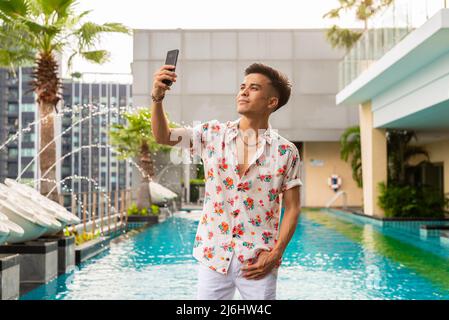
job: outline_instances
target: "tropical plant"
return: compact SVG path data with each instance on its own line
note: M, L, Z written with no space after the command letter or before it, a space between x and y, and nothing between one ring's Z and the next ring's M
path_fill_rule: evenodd
M151 204L151 200L149 188L149 183L154 174L154 166L151 154L160 151L166 152L170 150L171 146L162 145L157 143L152 133L151 114L149 108L141 108L133 113L124 113L123 116L126 120L127 124L114 124L109 133L111 140L111 144L115 146L120 158L125 159L135 157L139 157L139 166L142 170L142 177L137 199L137 205L138 209L149 208ZM169 127L173 128L177 126L173 123L169 123Z
M147 216L149 215L149 211L148 208L142 208L140 211L136 203L133 203L128 209L128 216L136 216L138 215L143 216ZM151 207L151 213L154 215L159 215L160 211L160 209L158 205L152 204Z
M380 193L378 201L380 206L385 212L387 216L394 217L444 217L444 210L449 204L449 200L446 196L442 195L440 190L428 185L410 185L407 180L406 171L409 161L413 156L422 155L427 158L420 164L429 163L429 154L424 148L417 146L411 146L410 144L413 139L417 139L415 131L399 130L388 130L386 134L387 143L388 165L388 178L387 186L384 182L379 185Z
M151 207L152 213L154 215L159 215L160 211L160 209L158 205L153 204Z
M361 149L360 126L354 126L346 129L340 138L340 158L346 162L350 159L351 166L352 170L352 176L354 180L361 189L363 186L362 168Z
M85 22L84 19L90 11L86 11L79 13L75 11L77 0L0 0L0 66L9 67L13 72L16 67L23 66L34 66L32 85L39 108L39 115L43 120L40 126L40 144L42 153L39 160L41 172L46 172L56 161L56 145L54 141L54 115L61 97L61 83L57 59L64 51L70 54L68 61L69 68L74 57L79 56L91 62L102 63L108 60L108 52L97 48L98 43L101 35L109 32L129 33L129 29L119 23L112 23L98 24L91 22ZM49 196L57 202L58 197L54 182L42 181L40 187L41 193L45 195L51 190L55 189ZM56 167L49 171L47 178L51 180L56 180Z
M79 235L75 228L72 228L66 227L63 232L64 236L68 237L73 236L75 237L75 245L80 245L88 241L90 241L99 238L101 234L99 230L98 231L94 233L93 231L89 232L84 231L80 234Z
M140 210L140 215L143 216L148 216L148 208L144 208Z
M417 146L410 146L411 139L417 139L416 133L412 131L402 130L388 130L386 134L387 143L388 165L388 183L391 184L403 185L407 183L405 173L408 162L413 156L420 155L424 155L429 160L428 152L424 148ZM350 159L354 179L359 187L363 186L362 175L361 148L360 131L359 126L347 128L340 138L340 158L346 162Z
M429 154L424 148L417 146L411 146L410 143L413 139L418 140L415 131L399 130L388 130L386 134L387 143L388 165L388 184L401 185L407 184L405 171L408 162L413 156L420 155L424 155L429 161Z
M130 206L129 206L127 210L128 216L135 215L137 215L139 211L139 209L138 209L136 204L134 203Z
M439 191L429 186L393 185L395 184L389 184L387 185L383 182L379 184L380 194L378 200L379 206L384 210L387 217L422 217L443 218L445 214L444 210L449 204L449 198L442 196Z
M341 28L334 24L326 33L326 36L333 48L345 48L348 52L360 38L365 31L368 30L368 21L381 10L392 4L395 0L338 0L339 4L339 7L333 9L326 13L322 18L336 19L340 18L342 13L350 11L354 13L356 20L364 23L364 30L353 30L345 28Z

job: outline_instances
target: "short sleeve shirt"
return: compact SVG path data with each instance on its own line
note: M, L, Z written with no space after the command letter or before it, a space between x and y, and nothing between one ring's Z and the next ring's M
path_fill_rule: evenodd
M295 145L282 137L270 127L259 135L259 145L245 172L240 179L237 154L238 120L224 123L214 120L199 124L191 129L193 155L200 156L203 161L206 181L204 203L194 243L193 256L200 262L212 269L223 274L227 273L232 255L235 253L240 262L254 262L258 255L263 250L271 251L274 247L278 237L282 193L290 188L303 184L299 178L300 166L300 158L298 150Z

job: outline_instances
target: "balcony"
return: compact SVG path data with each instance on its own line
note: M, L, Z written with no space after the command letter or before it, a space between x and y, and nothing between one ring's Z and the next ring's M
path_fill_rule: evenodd
M376 16L370 22L370 27L362 36L352 49L350 49L343 59L339 66L340 72L339 87L340 91L346 87L356 79L366 70L375 63L397 44L401 41L412 31L420 27L435 14L440 10L446 7L446 1L440 0L422 0L418 1L408 0L396 0L392 5Z

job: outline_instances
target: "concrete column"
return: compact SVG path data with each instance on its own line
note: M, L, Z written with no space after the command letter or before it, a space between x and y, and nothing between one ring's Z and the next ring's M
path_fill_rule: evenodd
M371 109L371 102L369 101L359 106L359 111L361 135L362 161L363 186L364 208L364 213L368 215L373 215L382 217L384 216L384 212L378 205L378 199L379 193L378 184L381 182L387 182L387 155L386 130L373 128L373 115Z

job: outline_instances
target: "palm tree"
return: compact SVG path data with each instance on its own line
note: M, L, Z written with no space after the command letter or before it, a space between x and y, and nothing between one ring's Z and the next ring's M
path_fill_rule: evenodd
M402 185L406 184L406 179L405 170L408 162L413 156L420 155L424 155L428 161L429 157L428 152L422 147L409 145L412 139L417 139L416 133L412 131L402 130L394 130L392 129L387 131L386 136L387 141L388 169L388 183L396 185ZM362 173L360 126L347 128L340 138L340 146L341 144L340 155L341 159L347 162L350 157L353 177L359 187L363 187Z
M356 126L346 129L340 138L340 144L341 148L340 151L340 155L341 159L347 162L350 157L351 159L352 177L357 184L360 189L363 185L362 170L361 147L360 127Z
M395 0L339 0L340 6L331 10L324 15L323 18L336 19L340 18L342 12L355 11L355 19L364 23L364 30L352 30L345 28L341 28L336 25L334 25L327 31L326 36L333 48L343 48L349 51L360 38L365 31L368 30L368 21L378 12L392 4Z
M130 33L129 29L119 23L106 23L101 25L83 21L89 10L79 14L75 12L76 0L1 0L0 5L0 66L8 67L12 70L19 66L34 66L32 86L37 98L40 118L46 118L41 122L40 133L40 148L50 145L42 153L40 157L40 172L46 172L56 160L56 145L54 141L54 115L61 97L61 91L62 87L58 72L59 68L57 56L67 51L70 55L68 61L69 68L74 57L79 56L91 62L100 63L107 61L109 55L107 51L97 49L97 45L102 34L111 32ZM40 190L42 194L46 194L55 187L53 182L41 181ZM52 168L48 175L48 179L56 180L56 169ZM57 201L57 193L56 189L50 196L53 200Z
M429 154L424 148L417 146L411 146L409 145L412 139L418 140L415 131L399 130L388 130L386 135L387 141L388 167L388 182L397 185L403 185L407 184L406 179L405 171L407 163L413 156L420 155L424 155L429 161Z
M127 120L127 125L119 124L114 124L109 133L111 140L111 144L115 146L120 158L125 159L135 157L139 157L139 165L143 172L141 183L139 189L137 200L137 206L139 210L151 207L151 198L149 192L149 182L154 175L154 166L151 154L158 151L169 151L171 147L164 145L157 144L152 132L151 119L151 113L147 108L143 108L134 113L126 113L122 116ZM169 127L173 128L178 126L170 122Z

